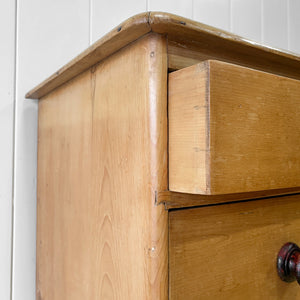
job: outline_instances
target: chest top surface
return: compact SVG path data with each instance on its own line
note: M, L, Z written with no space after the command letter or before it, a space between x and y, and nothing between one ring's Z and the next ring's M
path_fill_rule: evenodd
M200 60L211 59L216 59L258 69L293 78L300 79L300 56L293 53L265 46L219 29L188 19L167 13L159 12L145 12L132 17L122 23L92 45L87 49L61 68L47 79L27 93L26 98L39 99L58 87L132 42L151 32L166 36L168 40L169 69L179 69L195 63Z

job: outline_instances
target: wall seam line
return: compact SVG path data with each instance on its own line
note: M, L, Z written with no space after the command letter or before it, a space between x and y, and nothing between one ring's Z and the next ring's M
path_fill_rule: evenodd
M232 32L232 1L230 0L228 2L228 16L229 18L228 31Z
M232 0L229 0L229 31L232 32L233 32L233 19L232 4Z
M92 20L93 22L92 15L92 0L89 0L89 45L93 44L92 43Z
M264 0L261 0L261 41L264 45L265 44L265 40L264 27L264 9L265 11L264 4Z
M291 37L290 28L290 0L287 0L287 48L290 52L291 50L290 46L291 42L290 35Z
M192 0L191 7L192 5L191 10L192 8L191 15L192 19L195 20L195 16L194 11L195 10L194 7L194 0Z
M12 300L14 295L13 290L14 282L13 278L14 278L14 226L15 200L15 168L16 146L16 129L17 97L17 58L18 36L18 0L14 1L15 6L14 19L15 17L14 24L15 28L14 29L14 64L13 69L14 67L13 92L13 133L12 140L13 148L12 146L13 151L12 156L12 193L11 222L11 261L10 284L10 299Z

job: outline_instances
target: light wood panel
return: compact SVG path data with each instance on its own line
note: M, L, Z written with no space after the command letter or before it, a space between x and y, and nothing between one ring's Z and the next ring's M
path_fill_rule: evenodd
M196 51L202 58L204 54L218 59L262 70L267 70L271 72L299 79L299 75L300 57L287 51L283 51L254 42L228 32L194 21L169 14L154 12L150 14L149 21L153 32L167 35L169 44L171 42L176 45L178 52L187 50L186 54L189 54L189 50L192 50L192 56ZM174 62L170 61L170 64L176 69ZM190 56L183 55L188 59Z
M39 85L27 93L26 97L36 99L40 98L56 88L120 49L125 46L151 31L168 37L168 41L176 45L176 55L173 54L170 58L170 68L175 69L180 69L187 58L187 63L197 52L202 60L202 56L206 56L263 70L265 69L274 73L300 79L300 57L294 54L258 44L222 30L171 14L160 12L150 12L137 15L129 19L118 26L77 57L63 67ZM180 53L184 51L185 54ZM176 64L180 61L179 65Z
M85 0L43 1L33 0L14 1L17 6L17 12L10 18L14 18L17 25L16 44L16 80L15 135L10 138L15 140L14 167L14 225L12 295L11 300L30 300L35 299L36 281L36 230L37 178L37 147L38 117L38 101L25 101L24 95L28 89L50 74L89 45L89 3ZM4 43L1 41L0 49Z
M251 192L239 193L220 195L211 195L191 194L183 193L168 191L158 191L156 196L158 204L164 204L166 209L182 208L193 207L197 207L209 205L213 204L228 203L239 201L251 200L258 199L262 199L274 196L279 196L295 194L300 193L300 186L295 188L291 188L270 190Z
M243 66L253 68L259 70L268 72L297 79L300 79L299 75L299 71L294 70L291 64L284 59L281 61L277 61L275 57L270 57L267 55L263 55L256 49L249 48L243 49L236 47L231 48L229 45L223 45L219 44L215 41L208 41L202 44L193 42L194 37L189 40L181 41L169 36L168 39L169 67L170 71L178 70L206 60L218 60Z
M163 205L155 205L155 191L167 188L167 67L166 40L161 35L151 34L117 53L42 99L39 103L38 189L37 278L37 299L67 300L86 299L168 299L167 240L168 233L167 214Z
M170 273L170 300L178 300L203 299L207 300L224 299L236 300L245 299L295 300L300 298L300 289L296 282L288 284L280 280L277 274L276 265L277 253L283 244L290 241L300 244L300 195L225 205L214 206L192 209L170 211L169 227L170 233L169 247Z
M206 82L209 80L208 67L207 63L203 63L189 69L172 73L169 76L169 190L174 191L201 194L211 194L210 187L210 153L208 147L210 134L208 124L209 120L207 115L209 110L208 109L209 86Z
M197 65L171 73L169 77L169 166L170 190L180 192L211 195L250 192L297 187L300 185L300 81L286 78L218 61L208 61Z

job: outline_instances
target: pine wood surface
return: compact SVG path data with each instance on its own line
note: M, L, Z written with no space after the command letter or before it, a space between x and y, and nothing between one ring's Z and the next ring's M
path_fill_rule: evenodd
M297 282L289 283L281 281L277 274L276 265L277 254L285 242L294 242L300 245L300 194L295 196L272 198L268 199L199 208L170 211L169 220L169 244L170 300L180 300L203 299L207 300L224 299L237 300L244 299L259 300L264 299L277 300L295 300L300 298L300 290Z
M300 58L298 55L258 44L222 30L181 17L172 14L160 12L145 12L130 18L115 28L109 33L95 43L82 53L60 69L47 79L27 93L26 98L39 99L48 93L97 63L101 61L142 36L150 32L158 33L168 37L169 68L174 69L179 69L199 62L206 59L217 59L279 74L300 79Z
M210 205L214 204L229 203L240 201L245 201L249 200L262 199L271 197L296 194L300 194L300 187L295 188L279 189L272 190L268 190L252 192L239 193L220 195L211 195L191 194L168 191L158 191L156 196L156 200L158 204L163 204L167 210L178 208L197 207Z
M42 99L39 103L38 178L37 261L37 299L65 300L100 299L168 299L167 249L168 245L167 213L162 205L155 205L155 190L167 189L167 59L165 38L155 34L151 34L120 51L92 69L88 70Z
M169 74L169 190L177 192L213 195L250 192L300 187L300 81L218 61L207 61Z
M202 70L201 84L184 95L203 94L233 96L240 101L246 101L243 113L248 113L259 104L248 101L245 95L258 92L274 95L277 91L286 105L279 101L269 109L261 109L257 116L248 114L249 132L259 134L250 144L249 152L260 141L266 142L265 156L268 166L247 164L257 170L249 178L245 176L246 168L239 163L230 167L219 156L212 159L216 163L211 174L218 178L213 184L209 177L202 178L202 189L213 195L214 203L227 202L269 196L268 191L284 194L298 191L299 181L299 129L298 89L290 78L300 79L300 56L263 46L206 25L166 13L152 12L141 14L127 20L116 28L27 94L27 98L39 98L38 190L37 247L37 300L118 299L170 299L189 299L295 299L299 297L298 287L280 282L274 274L275 254L288 239L299 243L299 195L248 202L182 210L170 210L169 230L167 209L189 205L212 205L211 199L203 195L175 193L168 191L167 72L184 68L208 59L214 59L286 76L286 78L255 71L255 77L245 70L241 81L241 67L233 66L227 78L227 67L218 68L210 78L219 85L207 86L207 73ZM223 155L232 145L226 137L231 125L231 138L240 141L248 127L228 123L221 108L216 106L220 111L213 125L222 124L219 134L221 139L212 143L217 155ZM211 167L207 162L207 154L196 158L195 152L190 158L205 170ZM202 117L190 129L203 128L207 119ZM185 182L201 183L185 172ZM198 137L207 137L207 130L197 132L197 142L204 141ZM226 103L225 116L237 110ZM202 111L198 103L193 106L196 115ZM264 124L268 119L274 121L270 129ZM170 167L170 179L178 174ZM241 89L234 86L240 79ZM272 135L262 134L267 128ZM168 289L168 270L171 275ZM236 193L233 200L229 193ZM246 178L246 183L237 182ZM239 118L232 118L234 124ZM255 82L261 83L253 88Z

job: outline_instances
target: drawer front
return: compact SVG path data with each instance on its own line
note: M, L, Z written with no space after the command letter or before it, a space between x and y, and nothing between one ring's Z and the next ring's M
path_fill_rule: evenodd
M179 192L212 195L249 192L296 187L300 186L300 81L218 61L207 61L169 74L169 172L170 190Z
M169 211L169 270L170 300L209 299L259 299L273 299L284 300L300 299L300 286L295 282L288 283L281 281L277 273L276 265L277 255L282 245L289 241L300 245L300 194L287 197L282 197L239 203L198 208Z

